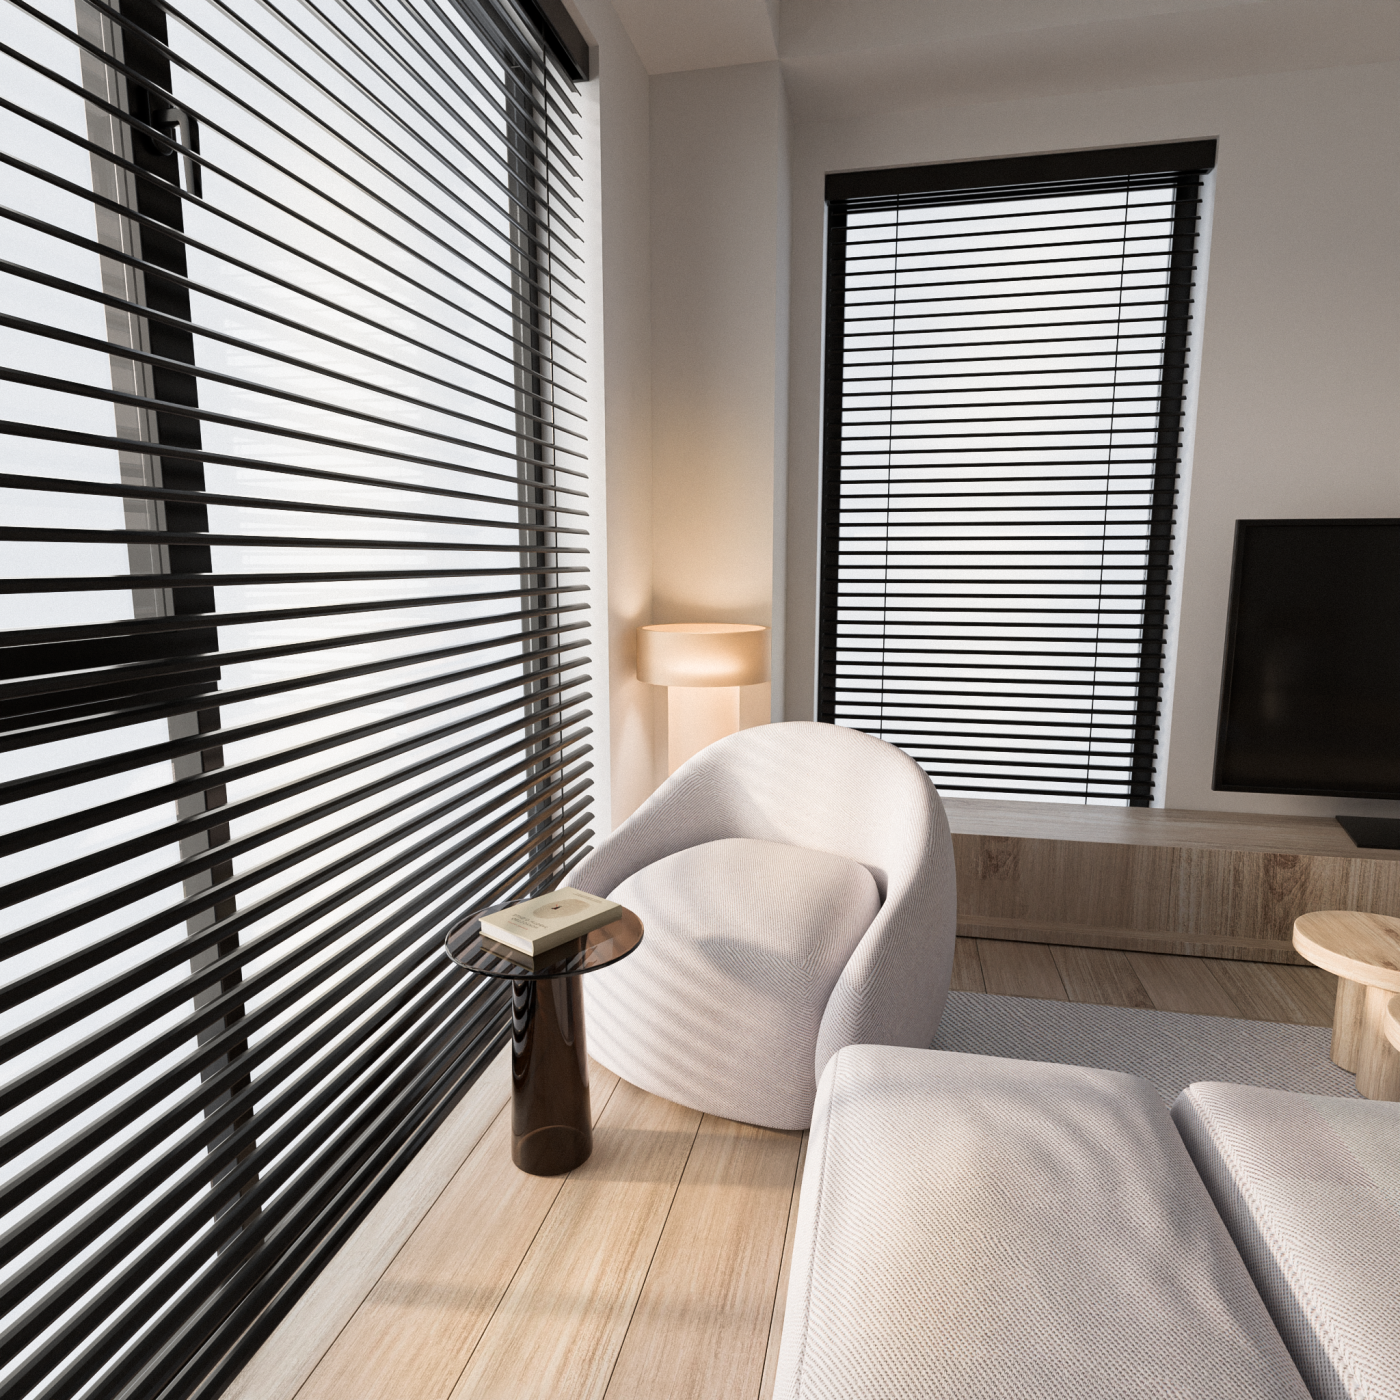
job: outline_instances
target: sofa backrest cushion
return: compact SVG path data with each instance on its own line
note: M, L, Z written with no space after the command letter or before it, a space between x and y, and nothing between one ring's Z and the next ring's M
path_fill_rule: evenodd
M1185 1089L1171 1109L1179 1130L1298 1366L1317 1400L1400 1400L1400 1104L1303 1095L1225 1083L1197 1083Z

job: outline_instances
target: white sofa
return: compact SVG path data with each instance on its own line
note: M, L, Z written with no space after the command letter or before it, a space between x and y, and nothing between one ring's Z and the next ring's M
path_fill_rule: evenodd
M842 1049L827 1065L818 1091L803 1183L775 1394L778 1400L1225 1400L1400 1400L1400 1105L1323 1099L1230 1085L1192 1085L1170 1111L1145 1081L1101 1070L865 1044Z

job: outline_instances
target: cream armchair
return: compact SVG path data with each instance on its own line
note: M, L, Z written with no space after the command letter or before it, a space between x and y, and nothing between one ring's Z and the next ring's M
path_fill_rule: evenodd
M604 976L584 978L589 1049L600 1062L639 1087L703 1111L775 1128L794 1129L809 1125L818 1080L829 1057L846 1045L866 1043L927 1047L938 1024L950 980L956 924L954 864L948 824L937 791L919 766L898 748L852 730L815 723L785 723L744 730L708 747L685 764L567 878L571 886L617 899L640 915L647 931L641 949Z

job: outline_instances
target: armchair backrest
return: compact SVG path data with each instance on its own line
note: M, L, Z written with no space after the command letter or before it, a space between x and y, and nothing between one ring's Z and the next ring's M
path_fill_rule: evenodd
M832 852L860 862L870 870L884 900L893 881L896 888L913 878L932 851L936 833L947 828L938 794L919 765L896 747L856 731L827 724L788 722L742 730L707 747L682 766L569 877L569 883L603 895L637 870L676 851L727 837L761 839Z

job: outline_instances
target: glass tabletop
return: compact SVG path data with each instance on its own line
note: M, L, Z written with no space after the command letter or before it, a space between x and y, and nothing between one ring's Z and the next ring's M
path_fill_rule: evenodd
M617 919L547 951L534 959L483 936L479 914L456 926L446 935L444 947L448 957L460 967L486 976L522 980L540 980L595 971L619 961L634 951L643 939L643 926L635 914L623 908Z

